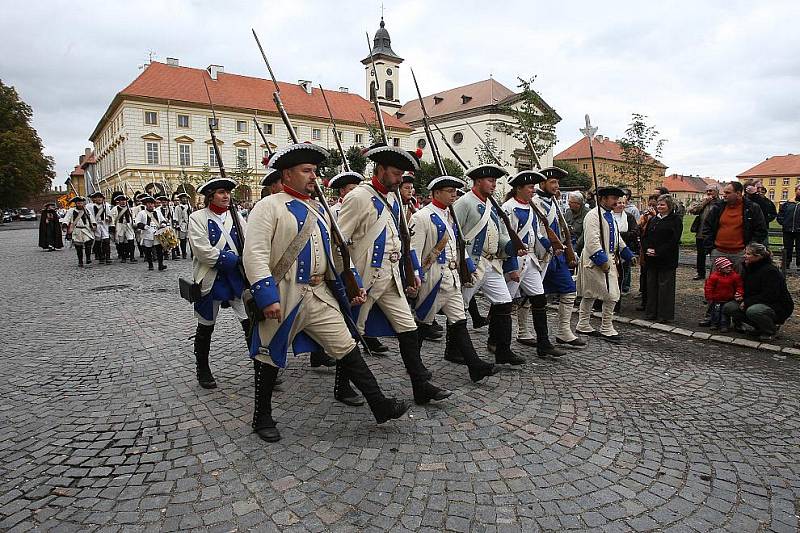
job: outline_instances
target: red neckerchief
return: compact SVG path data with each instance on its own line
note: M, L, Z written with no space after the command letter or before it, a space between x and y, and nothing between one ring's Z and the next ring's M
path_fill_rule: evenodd
M219 207L212 203L209 203L209 209L214 213L218 215L220 215L227 211L229 209L226 207Z
M304 200L309 200L310 196L308 195L295 190L285 185L283 187L283 191L292 196L299 199Z
M515 196L514 199L516 202L523 206L528 207L529 207L529 203L528 202L524 202L519 199Z
M382 194L384 195L388 195L388 189L382 184L378 181L377 176L373 176L371 182L372 186Z
M447 206L446 206L440 202L436 199L432 199L431 203L435 206L443 210L447 210Z
M476 187L474 187L470 190L472 190L473 194L475 194L481 201L485 203L487 199L487 197L485 197L478 191Z

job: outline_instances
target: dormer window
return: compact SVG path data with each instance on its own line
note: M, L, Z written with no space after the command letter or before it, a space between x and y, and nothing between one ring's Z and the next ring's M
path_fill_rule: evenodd
M434 105L438 105L440 103L444 100L443 98L438 96L434 96L433 101L434 99Z
M462 105L467 103L472 100L472 97L465 95L461 95L462 103Z

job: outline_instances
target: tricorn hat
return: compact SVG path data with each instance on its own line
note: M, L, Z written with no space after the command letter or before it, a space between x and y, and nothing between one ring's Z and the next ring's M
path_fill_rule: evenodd
M413 185L415 177L413 172L408 172L408 171L403 173L402 178L402 182L400 183L412 183Z
M104 194L100 191L96 191L89 195L89 197L93 199L98 197L105 198Z
M329 152L322 147L311 143L299 143L289 145L278 150L269 158L267 167L282 170L287 169L302 164L310 164L319 165L329 157Z
M557 179L559 180L567 176L568 176L568 172L563 169L559 167L554 166L550 166L539 170L539 173L543 175L547 179Z
M164 194L163 194L156 196L156 200L161 201L169 201L169 197Z
M154 203L155 199L151 196L147 194L145 194L139 198L140 202L145 203Z
M512 177L508 179L508 183L513 187L535 184L534 185L546 180L546 176L539 172L534 170L524 170L519 172Z
M363 152L364 156L376 163L385 166L391 166L404 171L414 171L419 169L419 159L421 156L421 150L413 152L404 150L398 147L390 146L383 142L372 145Z
M624 196L624 192L621 188L614 186L601 186L596 191L596 196L598 197L615 196L619 197Z
M213 178L203 184L198 189L199 194L208 195L219 189L224 189L230 191L234 189L237 185L235 181L229 178Z
M128 197L124 194L123 193L118 191L113 197L112 199L115 203L116 202L120 200L128 200Z
M432 191L438 189L449 187L453 187L457 190L461 190L465 186L465 182L459 178L451 176L445 175L444 176L440 176L433 179L428 183L427 188Z
M349 184L357 184L364 180L362 175L353 171L346 171L338 174L329 180L326 186L333 189L339 189Z
M81 202L85 202L86 200L86 198L82 196L78 195L76 195L69 200L69 203L75 203L81 201Z
M483 178L501 178L509 173L503 168L495 164L484 164L468 169L465 173L465 175L473 180Z

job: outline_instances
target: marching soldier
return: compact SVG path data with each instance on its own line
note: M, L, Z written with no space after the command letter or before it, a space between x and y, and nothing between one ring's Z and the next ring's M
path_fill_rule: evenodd
M193 211L189 201L190 197L187 193L183 192L177 195L180 203L174 207L174 221L180 244L180 252L183 259L187 259L187 247L189 220L190 215Z
M209 366L209 356L211 340L220 307L230 307L240 322L249 346L250 321L247 317L241 297L246 285L241 268L240 253L242 242L230 211L231 192L236 186L236 182L230 179L214 178L201 186L197 191L204 196L205 208L194 211L189 217L188 238L192 253L193 280L200 285L201 299L194 303L195 315L198 321L194 342L197 378L201 388L212 389L218 387ZM247 231L244 219L237 213L242 231Z
M465 175L473 180L473 188L454 203L454 210L462 230L469 254L477 268L474 285L463 289L464 302L469 302L478 290L482 289L484 296L490 301L488 350L495 352L495 359L498 364L507 364L518 365L524 364L525 359L517 356L511 349L512 319L511 321L512 299L504 278L504 266L510 269L516 266L516 257L513 257L513 245L506 230L488 197L494 193L497 179L507 174L504 169L496 165L486 164L468 169ZM526 250L520 250L518 255L526 255ZM506 258L512 259L504 264Z
M174 212L174 208L171 204L169 197L163 194L161 194L156 198L158 207L157 208L160 212L167 226L168 227L175 228ZM172 260L178 260L178 252L177 247L172 249L171 254ZM165 250L165 255L169 254L169 250ZM166 255L164 259L167 259Z
M155 209L155 200L152 196L146 195L140 199L145 209L140 210L136 218L136 226L141 232L141 242L144 249L144 254L148 264L148 270L154 270L153 259L153 251L155 247L159 271L165 270L168 267L163 263L164 259L163 249L160 243L156 241L155 234L159 229L167 227L166 221L163 218L160 211Z
M584 220L584 248L579 263L577 281L577 289L582 297L576 331L586 335L599 337L616 344L621 343L621 337L613 326L614 307L620 296L617 266L621 261L631 261L634 256L621 237L612 212L618 200L624 193L619 187L600 187L596 192L598 206L588 212ZM596 330L589 324L594 300L602 300L602 318L600 330Z
M258 325L253 334L250 353L254 360L255 388L255 404L252 428L264 441L275 442L281 438L272 415L272 394L279 367L285 367L290 346L297 354L311 351L318 345L340 362L343 375L363 393L378 424L402 417L409 407L408 403L385 397L355 343L343 317L336 297L327 282L336 282L330 238L330 223L322 207L310 196L314 190L317 166L328 157L328 152L319 146L308 144L294 144L280 149L272 158L271 165L282 172L284 190L260 200L251 211L243 260L247 276L252 283L253 304L260 314ZM364 304L367 294L363 291L349 303L355 305Z
M579 349L586 346L586 341L574 334L571 324L571 316L576 295L576 288L569 265L565 255L561 250L549 256L544 266L544 286L545 294L553 294L559 296L559 306L557 320L556 342L562 345ZM534 201L547 219L549 226L562 243L566 243L565 232L561 225L559 214L560 207L558 197L560 193L559 180L569 173L557 167L548 167L539 171L544 179L538 183L536 194Z
M145 193L134 193L134 206L131 208L134 221L138 218L139 213L145 209L142 198L149 196ZM144 247L142 243L142 229L141 231L136 224L135 229L135 241L139 254L139 258L144 258Z
M362 175L356 172L350 171L346 171L338 174L328 181L327 187L337 191L338 198L336 203L332 205L330 209L333 215L338 219L338 215L342 207L345 196L353 190L364 179Z
M69 209L62 220L62 224L66 226L67 239L71 239L78 255L79 267L84 267L84 262L83 258L85 253L86 265L91 264L91 255L96 223L91 212L85 208L86 197L76 196L69 201L75 205Z
M135 250L135 219L131 209L128 204L128 198L123 193L119 192L114 195L112 199L116 204L111 211L111 225L118 254L122 263L129 261L132 263L137 263L134 252Z
M508 199L502 206L521 239L528 248L528 254L518 258L518 269L511 266L504 266L504 270L508 272L509 279L507 283L510 294L515 298L519 297L530 302L530 309L536 335L536 343L537 355L542 358L550 356L561 357L566 353L563 349L553 346L549 338L546 308L547 302L543 285L543 277L547 267L546 259L553 253L552 244L543 232L543 226L531 207L530 203L533 197L536 184L547 179L537 171L524 170L518 173L508 181L512 188ZM519 316L519 320L527 322L527 317ZM508 258L505 262L510 263L512 259Z
M90 209L96 223L94 234L94 244L93 249L95 258L99 264L111 264L110 239L111 213L111 206L106 202L104 194L99 190L90 195L93 204Z
M395 194L402 180L403 172L417 169L419 164L415 154L380 142L366 150L365 156L375 163L374 174L370 182L362 183L345 196L338 220L344 238L352 242L351 257L356 269L361 275L367 295L366 302L358 308L356 322L360 333L372 336L397 336L401 357L412 384L414 399L417 404L426 404L433 400L439 401L449 397L451 393L430 383L431 375L421 360L418 328L406 297L415 297L420 281L416 271L404 273L413 277L414 287L404 290L400 270L402 248L398 218L402 213ZM412 256L412 261L418 270L418 263L412 249L408 251ZM341 376L336 382L342 386Z
M403 205L403 210L407 220L410 220L412 216L418 209L415 196L414 181L414 174L410 172L404 172L399 190L400 195Z
M448 209L457 198L456 190L464 186L463 180L450 176L442 176L432 180L428 185L433 201L412 215L410 225L413 249L423 258L421 268L423 279L418 295L415 312L418 322L430 324L439 311L443 311L447 318L445 352L445 360L467 365L472 381L477 382L496 373L499 368L479 358L476 352L466 327L466 317L458 270L460 261L467 261L474 272L474 264L469 256L459 258L456 242L456 229Z

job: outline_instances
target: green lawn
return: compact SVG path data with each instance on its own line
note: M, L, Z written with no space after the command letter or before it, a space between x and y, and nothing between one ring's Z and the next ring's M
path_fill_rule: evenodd
M690 231L691 225L696 215L685 215L683 218L683 231L681 240L681 244L685 246L695 246L695 234ZM770 240L770 244L774 246L778 246L782 245L782 238L779 236L771 236ZM770 229L781 229L781 226L774 219L770 224Z

